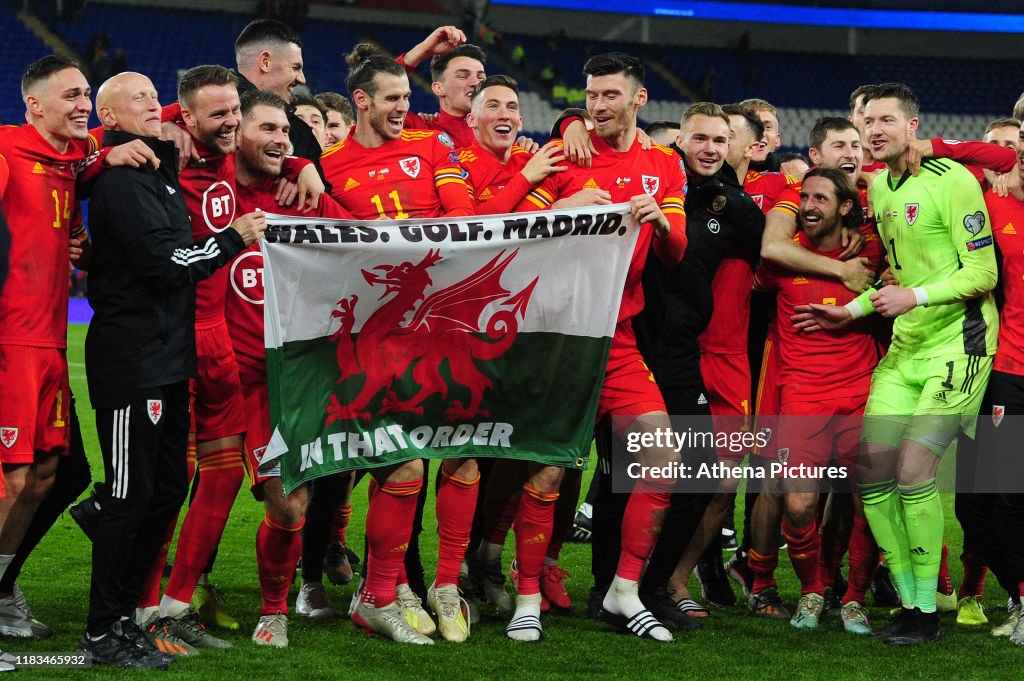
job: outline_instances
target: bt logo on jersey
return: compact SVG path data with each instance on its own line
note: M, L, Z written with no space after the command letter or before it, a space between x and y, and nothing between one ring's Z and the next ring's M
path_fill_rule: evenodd
M242 284L243 288L249 289L262 284L263 270L261 269L246 269L241 272Z
M216 233L221 232L234 222L236 204L234 192L230 184L224 181L220 181L211 185L203 194L202 210L205 223L210 230Z
M224 196L222 197L213 197L211 200L212 212L214 217L220 217L230 211L230 196Z
M247 251L236 258L231 266L230 275L231 286L235 293L243 300L251 304L260 305L264 304L264 271L261 251Z

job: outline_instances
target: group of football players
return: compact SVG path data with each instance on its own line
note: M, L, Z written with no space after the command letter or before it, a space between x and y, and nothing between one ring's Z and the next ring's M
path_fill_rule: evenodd
M442 26L397 59L365 43L347 56L346 93L305 94L301 38L285 24L263 19L247 26L235 42L236 69L199 65L181 75L174 104L143 74L121 73L100 85L95 106L103 127L90 131L91 88L75 61L53 55L28 66L22 88L27 124L0 130L0 197L10 236L0 288L0 452L6 489L0 505L0 635L43 638L52 634L31 612L16 582L24 560L61 513L88 487L90 477L68 380L67 355L68 255L81 269L134 268L162 243L154 230L126 237L103 220L84 226L78 201L110 191L113 168L164 169L162 183L191 226L161 225L194 246L169 248L165 255L189 296L187 342L165 361L154 347L167 337L135 338L107 314L90 332L85 361L107 477L71 513L95 543L92 603L83 646L99 663L164 669L172 658L231 646L207 628L238 629L207 577L242 479L267 509L255 537L262 611L251 641L258 645L288 646L288 592L301 557L297 614L323 621L334 617L322 583L359 580L349 613L355 625L400 642L466 641L483 600L510 614L507 637L526 642L543 638L542 612L571 606L558 553L572 531L594 541L594 586L588 613L639 637L671 643L671 630L700 627L713 606L736 603L729 576L739 583L752 613L812 629L832 610L848 631L907 646L939 638L937 609L954 609L963 625L987 622L980 598L989 567L1010 595L1009 619L993 632L1024 645L1020 600L1024 560L1010 530L992 530L993 507L1018 530L1024 515L1010 462L998 495L957 494L957 513L965 532L963 587L953 596L934 471L954 440L960 458L1010 445L1020 380L1015 309L1017 298L1014 216L1024 225L1016 119L995 121L984 144L916 140L918 98L900 83L865 86L852 93L849 118L822 117L810 133L807 162L782 158L777 110L764 100L692 104L673 122L638 128L647 95L642 61L619 52L594 56L585 64L586 109L563 112L544 146L524 137L518 85L510 76L486 74L486 55L455 27ZM271 434L263 331L262 212L360 220L450 217L570 208L625 203L639 230L601 388L595 432L600 460L587 500L574 519L582 475L556 466L469 458L438 461L435 493L439 556L428 587L418 553L429 462L418 459L369 471L363 574L345 536L359 475L330 476L283 495L279 462L264 459ZM642 475L618 492L626 456L614 442L672 428L671 414L703 418L720 430L752 430L767 436L757 451L643 446L635 459L649 469L711 462L731 471L706 490ZM723 564L723 537L747 456L751 465L789 471L748 487L743 545ZM100 281L89 290L95 308L141 315L168 282L140 276L140 299L116 300ZM791 617L774 581L781 535L802 586ZM410 74L426 60L440 112L410 112ZM190 379L190 424L172 432L172 398L144 392ZM156 527L146 527L165 452L178 484ZM864 605L868 589L879 603L902 606L892 625L873 632ZM163 595L160 584L187 484L192 490ZM1000 325L994 302L997 246L1002 253L1004 305ZM516 534L509 596L502 560L508 530ZM832 466L844 472L829 484L794 472ZM153 427L166 427L167 452L146 440ZM703 605L688 593L694 571L702 585ZM184 359L185 375L168 375L166 362ZM987 408L993 428L974 423ZM752 355L761 377L752 388Z

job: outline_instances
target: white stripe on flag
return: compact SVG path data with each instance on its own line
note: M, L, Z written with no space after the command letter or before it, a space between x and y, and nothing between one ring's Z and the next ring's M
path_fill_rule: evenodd
M568 210L448 219L442 221L335 221L267 215L267 224L288 227L260 242L264 258L266 347L275 348L290 342L328 337L337 330L339 317L332 314L342 299L353 307L353 333L358 333L372 312L392 299L405 269L422 270L431 282L422 293L426 297L458 285L467 290L475 279L487 279L493 288L496 278L509 295L489 302L482 316L487 318L508 307L506 299L536 282L526 314L518 327L521 332L545 332L596 338L613 335L618 307L638 232L631 222L628 203ZM497 257L509 264L497 278L480 269ZM449 235L439 242L427 237L440 229ZM429 252L440 258L431 264L425 261ZM595 225L610 233L593 235ZM300 243L282 243L279 239L294 239ZM580 225L581 234L573 233L573 225ZM409 313L417 312L420 299ZM467 235L487 235L470 240ZM353 238L364 233L372 236Z

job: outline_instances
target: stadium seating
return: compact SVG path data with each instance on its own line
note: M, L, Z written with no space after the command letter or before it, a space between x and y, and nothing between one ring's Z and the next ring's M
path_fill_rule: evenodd
M21 78L27 64L50 53L49 48L21 22L10 8L5 4L0 6L0 35L8 46L17 46L16 51L9 52L9 57L0 61L0 87L3 91L0 95L0 124L10 124L19 125L25 122L25 108L21 100L20 91ZM17 54L17 58L12 58L12 54Z
M489 72L508 72L520 79L527 132L539 138L545 135L555 111L561 108L537 77L541 67L550 62L558 82L577 87L584 61L595 52L622 50L661 64L688 87L683 89L662 76L656 68L648 68L649 105L640 114L644 121L677 119L688 102L687 91L697 97L709 71L715 69L712 90L716 101L725 102L758 96L778 106L785 145L801 150L812 121L820 115L844 115L849 92L861 83L901 80L915 88L922 100L922 134L964 138L980 137L988 120L1007 114L1018 94L1020 62L986 60L966 61L910 58L897 61L887 57L801 54L591 42L562 37L557 39L505 33L499 43L489 47ZM129 67L151 75L164 101L172 101L178 71L200 63L234 64L232 41L250 17L222 12L130 7L91 3L79 19L59 22L51 13L42 18L88 61L90 43L98 30L106 31L112 49L124 49ZM344 54L359 40L373 39L397 55L422 40L426 29L310 20L302 32L307 76L312 91L335 90L344 93ZM45 54L47 49L5 8L0 8L0 28L9 39L29 47L18 54L25 60L8 61L1 68L9 85L0 95L0 108L6 120L21 121L21 105L14 85L26 60ZM412 109L420 112L437 111L436 99L424 88L413 86ZM522 44L526 60L513 65L508 56L514 44ZM419 72L429 79L425 66Z

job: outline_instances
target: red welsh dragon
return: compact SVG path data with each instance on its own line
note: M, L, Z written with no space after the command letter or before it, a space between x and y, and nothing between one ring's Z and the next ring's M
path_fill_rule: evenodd
M435 393L447 400L449 386L440 372L446 359L453 381L470 389L469 404L453 399L444 413L449 422L490 415L480 407L485 392L494 385L476 366L476 360L492 360L504 354L514 341L538 277L513 296L500 284L501 275L518 253L518 249L507 255L504 250L472 275L459 282L426 295L427 288L434 284L427 270L443 259L437 250L430 251L419 263L404 262L399 265L380 265L361 273L370 286L384 285L380 300L391 297L370 314L355 336L357 295L341 299L332 314L342 326L330 337L337 345L337 359L341 374L338 384L362 373L366 378L358 394L347 404L341 404L333 393L327 408L327 423L345 419L370 419L369 406L381 392L380 413L408 412L423 414L423 402ZM400 399L393 386L409 369L419 390L407 399ZM486 307L496 300L503 307L481 322Z

